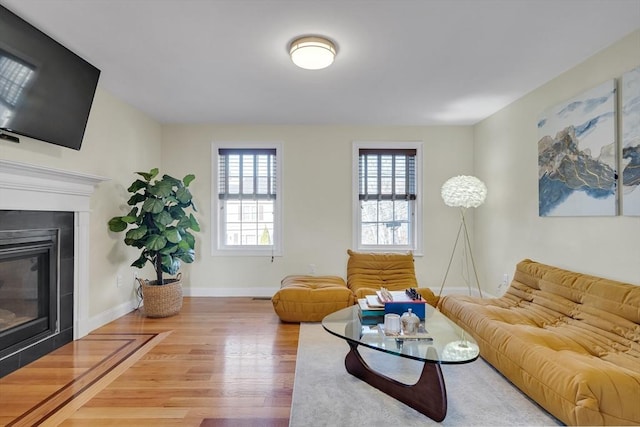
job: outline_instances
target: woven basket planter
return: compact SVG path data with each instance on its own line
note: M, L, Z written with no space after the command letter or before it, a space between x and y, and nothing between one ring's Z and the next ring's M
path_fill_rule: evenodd
M142 310L146 317L160 318L172 316L179 313L181 309L183 301L183 292L180 272L177 277L168 283L163 285L156 285L157 281L151 281L144 279L138 279L142 291L143 305Z

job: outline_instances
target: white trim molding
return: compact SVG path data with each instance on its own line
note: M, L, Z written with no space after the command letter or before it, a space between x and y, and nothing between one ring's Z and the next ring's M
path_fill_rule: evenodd
M0 210L21 210L74 212L74 340L83 337L91 330L89 317L89 252L90 198L98 184L110 179L104 177L5 160L0 160Z

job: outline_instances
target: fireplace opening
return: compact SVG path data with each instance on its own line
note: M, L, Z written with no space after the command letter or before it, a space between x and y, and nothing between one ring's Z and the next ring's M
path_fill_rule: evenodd
M0 231L0 360L59 333L59 326L58 233L56 229L22 230Z

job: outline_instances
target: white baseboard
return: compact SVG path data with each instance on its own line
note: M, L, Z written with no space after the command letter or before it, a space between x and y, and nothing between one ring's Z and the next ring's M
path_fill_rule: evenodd
M470 295L468 288L464 287L446 287L446 285L442 291L442 296L454 294ZM483 290L482 295L483 298L496 298L496 296L487 292ZM480 297L478 289L471 288L471 296L476 297ZM432 289L437 296L439 289L435 290Z
M105 325L110 322L119 318L135 310L138 305L138 301L132 300L111 309L101 313L99 315L91 317L88 321L86 327L86 331L80 331L85 333L77 338L79 338Z
M184 296L195 297L268 297L272 297L279 289L279 287L267 288L263 287L245 288L197 288L185 287L183 290Z

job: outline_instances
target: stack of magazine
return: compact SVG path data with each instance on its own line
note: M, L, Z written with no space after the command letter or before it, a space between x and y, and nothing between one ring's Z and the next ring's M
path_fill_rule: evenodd
M358 299L359 309L359 315L362 325L376 325L384 322L384 317L385 311L384 304L379 302L376 295L371 295L364 298Z

